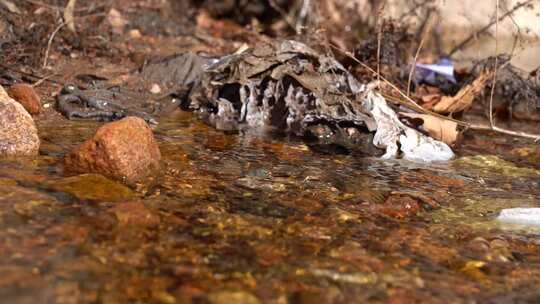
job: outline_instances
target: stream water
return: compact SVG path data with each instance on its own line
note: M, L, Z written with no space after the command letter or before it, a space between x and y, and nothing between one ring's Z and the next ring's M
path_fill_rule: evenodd
M54 115L38 122L42 146L38 158L0 159L0 303L366 303L420 303L536 303L540 298L540 227L501 224L495 219L500 209L516 207L540 207L540 149L538 145L485 134L470 138L458 152L462 157L448 163L426 165L398 160L385 161L348 155L330 155L313 152L300 142L230 135L208 128L190 113L178 113L160 123L155 131L163 156L163 175L157 185L133 190L97 175L66 176L62 169L62 156L95 132L98 123L71 122ZM498 149L513 146L504 155Z

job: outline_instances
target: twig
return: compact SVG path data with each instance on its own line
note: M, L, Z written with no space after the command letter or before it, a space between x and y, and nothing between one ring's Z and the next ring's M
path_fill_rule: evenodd
M532 139L536 142L540 141L540 134L530 134L532 133L514 131L502 128L495 126L486 125L474 124L470 123L468 127L470 129L477 130L494 131L505 134L520 137Z
M49 80L57 75L58 74L54 73L52 74L51 74L47 76L40 79L31 85L32 87L36 87L40 85L44 82L47 81L51 81Z
M37 82L33 84L33 86L40 85L38 84L41 80L41 82L46 81L59 85L64 85L66 84L58 80L52 79L54 75L48 75L50 76L43 77L34 73L35 72L26 72L22 70L3 64L0 61L0 67L7 70L29 77L37 79Z
M65 22L61 22L58 26L51 34L48 41L47 47L45 52L43 64L43 68L46 68L51 45L53 40L55 36L61 28L65 26L66 24Z
M474 40L479 35L486 31L498 22L502 21L503 20L507 17L513 14L513 13L521 8L526 6L535 1L536 0L529 0L524 2L516 4L513 8L495 20L491 22L479 30L475 32L470 35L464 40L456 46L450 51L449 56L450 57L467 45L469 43Z
M311 0L303 0L301 8L299 13L298 16L296 24L296 32L299 33L305 28L307 20L308 20L308 15L310 11L311 5Z
M386 3L386 1L383 1L378 11L377 18L378 27L377 44L377 73L378 83L380 83L380 74L381 76L380 69L380 63L381 47L382 35L384 23L384 21L382 17L383 13Z
M275 0L269 0L269 2L268 2L272 8L276 10L282 16L284 20L291 29L295 30L296 34L300 34L300 33L295 25L295 23L292 19L290 15L276 3L275 4Z
M382 81L389 85L392 89L396 90L407 102L400 100L395 100L397 103L402 104L420 112L425 114L429 114L442 119L452 121L468 129L477 130L483 130L494 131L505 134L526 138L533 139L536 141L540 141L540 134L534 134L523 132L518 132L501 128L495 126L476 124L462 121L445 116L425 109L414 101L395 85L393 84L381 75L380 77ZM373 73L377 73L377 72L354 56L351 52L342 49L330 43L330 46L359 64ZM503 66L507 64L506 62Z
M416 11L417 10L422 7L434 1L432 0L425 0L419 3L415 3L415 6L410 9L406 12L400 15L397 19L397 20L401 20L406 17L410 15L413 15L413 13L418 16L419 15L415 13Z
M427 21L426 29L418 47L417 51L414 58L414 61L409 74L407 86L407 96L410 96L410 90L411 86L412 78L415 72L416 66L417 61L422 48L423 48L424 43L431 29L430 23L429 22L430 20ZM428 18L432 19L429 17L428 17Z
M495 21L496 19L495 30L495 63L493 77L493 83L491 89L489 104L489 119L490 125L493 129L494 126L493 115L493 101L495 90L497 80L497 76L499 55L498 41L499 19L499 9L500 1L496 0L496 16Z

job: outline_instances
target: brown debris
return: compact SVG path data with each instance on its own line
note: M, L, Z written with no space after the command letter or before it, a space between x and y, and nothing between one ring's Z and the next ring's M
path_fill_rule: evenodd
M21 84L16 84L12 86L8 89L8 95L18 102L23 105L23 106L30 114L35 115L39 114L42 110L42 106L41 101L39 95L35 91L33 87L27 84Z
M399 115L414 119L419 119L422 121L421 128L425 131L432 137L445 143L449 145L453 145L457 142L459 133L457 123L452 121L446 120L432 115L426 114L407 113L401 112Z
M483 71L473 82L461 88L455 96L443 96L429 95L429 103L422 105L427 109L431 110L435 112L445 114L462 112L470 108L473 102L484 90L488 81L492 80L493 73L489 71Z

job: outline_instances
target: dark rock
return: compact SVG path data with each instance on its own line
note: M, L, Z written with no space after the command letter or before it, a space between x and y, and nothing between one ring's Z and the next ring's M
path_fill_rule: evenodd
M133 184L141 182L146 182L155 176L160 167L161 153L150 128L143 119L135 117L128 117L118 121L106 124L98 129L94 137L86 141L65 158L65 169L70 172L89 173L99 173L111 178L124 181L129 184Z
M34 155L38 154L40 142L38 135L37 129L33 120L29 113L25 110L23 106L12 99L8 95L0 85L0 156L11 156Z
M41 112L42 106L40 98L35 91L33 87L27 84L21 84L16 84L10 87L8 91L9 96L13 98L16 101L23 105L23 106L30 114L35 115L39 114Z

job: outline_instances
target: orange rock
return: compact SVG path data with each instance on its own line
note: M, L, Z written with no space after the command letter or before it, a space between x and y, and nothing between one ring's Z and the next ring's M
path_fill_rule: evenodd
M98 173L111 178L123 181L132 185L142 182L146 182L158 173L160 166L161 153L150 128L143 119L136 117L128 117L121 120L106 124L99 128L93 138L89 139L69 154L64 161L66 171L78 173Z
M24 108L32 115L36 115L40 113L42 108L41 101L39 95L35 91L33 87L27 84L21 84L16 84L10 87L8 91L8 95L18 102L23 105Z
M126 226L130 225L142 227L155 227L159 225L160 221L159 216L155 214L150 210L141 202L124 202L117 205L110 210L115 214L118 221L120 225Z
M12 99L8 95L0 85L0 156L19 156L36 155L38 154L40 142L37 129L33 120L29 113L25 110L23 106Z

